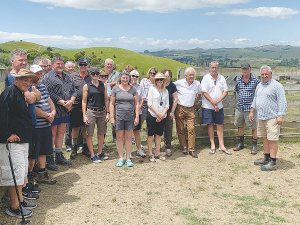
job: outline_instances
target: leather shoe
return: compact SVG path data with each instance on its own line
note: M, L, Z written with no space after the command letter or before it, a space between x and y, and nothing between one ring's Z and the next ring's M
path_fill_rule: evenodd
M195 158L199 158L198 157L195 151L189 151L189 155L190 155Z
M184 148L183 147L182 152L184 155L188 155L188 152L186 148Z

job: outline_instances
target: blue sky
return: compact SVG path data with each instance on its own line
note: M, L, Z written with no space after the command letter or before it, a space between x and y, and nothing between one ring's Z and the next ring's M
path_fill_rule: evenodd
M118 47L136 51L168 49L216 48L227 47L250 47L273 44L300 46L300 31L298 23L300 19L300 2L296 0L286 1L276 0L164 0L37 0L1 0L0 29L0 43L15 40L23 40L54 47L67 48L108 47Z

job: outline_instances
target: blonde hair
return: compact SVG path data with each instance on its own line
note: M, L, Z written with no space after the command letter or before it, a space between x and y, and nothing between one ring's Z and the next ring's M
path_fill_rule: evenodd
M165 93L167 89L165 88L166 86L166 80L164 79L162 87L164 93ZM153 85L155 87L158 89L156 84L156 80L155 78ZM158 79L160 79L159 77ZM163 78L162 77L162 79L163 79Z

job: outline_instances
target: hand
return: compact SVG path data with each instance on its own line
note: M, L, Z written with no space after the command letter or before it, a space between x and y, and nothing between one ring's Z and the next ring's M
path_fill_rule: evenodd
M87 117L85 115L83 118L83 123L84 121L85 125L89 125L89 122Z
M252 122L253 122L253 113L250 112L249 115L249 121Z
M172 112L170 112L169 116L169 120L173 120L174 116L174 113Z
M161 122L162 119L159 117L157 117L156 122Z
M139 123L139 117L136 117L134 121L134 126L137 126Z
M111 118L111 124L114 128L115 124L115 119L113 118Z
M109 113L106 114L105 122L106 124L109 120Z
M194 109L196 109L198 108L198 104L196 103L194 103L194 107L193 105Z
M16 142L20 141L20 139L16 134L12 134L7 140L7 141L12 142Z
M276 123L279 125L282 125L283 121L283 118L278 116L276 119Z
M70 100L66 101L65 101L63 106L67 109L68 112L71 111L73 102Z
M219 108L216 104L215 106L214 104L215 112L219 112Z
M48 117L46 118L49 123L51 124L53 122L55 115L54 113L48 113Z
M158 116L161 120L164 119L165 115L165 113L158 113Z
M218 101L216 100L212 100L211 103L213 105L217 105Z

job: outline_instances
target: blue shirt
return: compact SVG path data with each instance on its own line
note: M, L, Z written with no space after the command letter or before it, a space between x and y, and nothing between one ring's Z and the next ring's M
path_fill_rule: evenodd
M286 115L287 105L284 88L283 85L278 82L272 78L265 84L262 82L258 84L256 89L254 99L252 103L251 108L254 108L257 112L257 116L258 120L266 120L283 116L284 115Z
M46 85L44 85L40 83L39 86L35 86L37 87L35 88L41 92L41 99L35 102L35 106L39 108L43 111L47 113L50 113L51 111L50 106L48 101L48 97L50 97L50 96L45 86ZM41 117L37 117L36 120L37 120L37 124L36 124L35 128L42 128L47 127L51 125L46 118Z
M238 76L235 82L235 86L234 90L238 92L238 97L236 105L236 108L243 111L250 111L256 88L260 81L257 77L252 74L250 74L250 77L247 83L246 84L242 76Z

